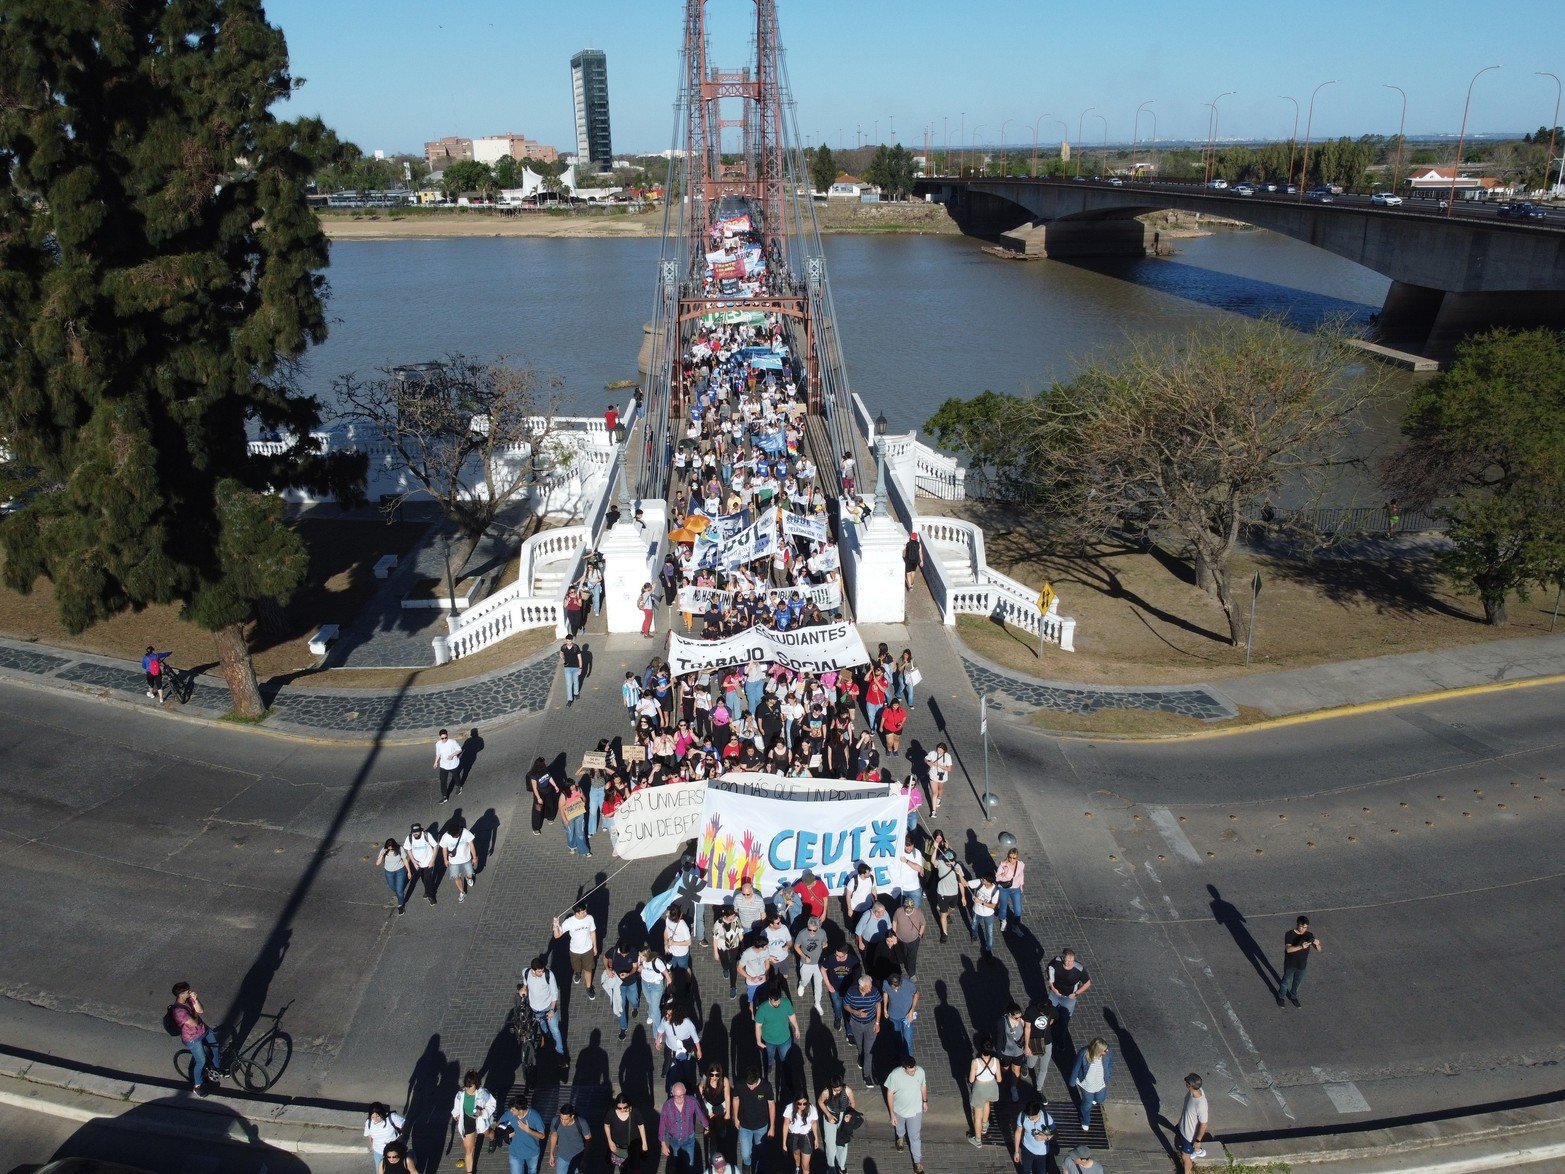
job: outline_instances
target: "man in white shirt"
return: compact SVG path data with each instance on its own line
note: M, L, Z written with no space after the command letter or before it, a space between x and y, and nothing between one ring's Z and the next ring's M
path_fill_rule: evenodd
M459 794L461 790L460 775L462 752L461 745L449 735L448 730L440 729L435 746L434 765L438 772L438 782L442 804L448 802L453 790Z
M597 929L595 920L587 911L585 903L578 901L571 916L563 921L555 917L553 924L553 936L556 940L568 934L573 984L580 985L585 980L586 993L589 1000L595 1000L597 996L594 986L595 959L598 951Z
M1202 1089L1202 1077L1196 1073L1189 1073L1185 1079L1186 1093L1177 1129L1176 1146L1182 1166L1183 1174L1192 1174L1196 1158L1205 1158L1206 1152L1201 1143L1208 1131L1209 1103Z
M546 1026L562 1059L567 1056L559 1023L559 988L556 978L548 968L546 955L539 955L533 959L531 966L518 987L518 994L526 999L528 1006L539 1021Z
M439 854L438 840L423 829L422 824L414 823L411 827L409 836L404 839L402 846L404 854L409 862L412 882L416 883L421 879L424 885L427 900L433 906L436 902L435 892L438 885L439 873L436 864Z
M772 966L771 958L764 939L761 935L755 935L739 959L738 971L747 988L748 1002L753 1007L760 992L766 985L770 977Z
M459 903L464 902L467 891L476 883L475 870L475 838L462 817L458 816L448 823L440 839L439 844L446 870L452 878L459 893Z

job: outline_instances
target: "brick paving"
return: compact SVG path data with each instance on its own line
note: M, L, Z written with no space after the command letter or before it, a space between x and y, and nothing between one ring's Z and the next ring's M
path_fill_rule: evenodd
M1024 678L1000 669L964 652L961 656L963 668L975 692L991 697L991 707L1003 713L1019 715L1039 710L1086 714L1107 708L1144 710L1171 713L1209 721L1235 717L1239 712L1227 698L1204 686L1089 686Z

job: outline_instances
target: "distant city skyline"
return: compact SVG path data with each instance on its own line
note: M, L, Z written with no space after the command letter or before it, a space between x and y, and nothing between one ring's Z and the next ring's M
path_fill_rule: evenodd
M1555 42L1533 22L1477 19L1471 5L1450 0L1369 6L1334 0L1288 9L1224 2L1202 5L1198 20L1144 0L1047 10L1015 0L972 0L960 10L919 0L897 6L828 4L823 0L777 0L802 143L900 142L919 150L930 132L935 150L964 143L1026 145L1076 139L1111 143L1130 142L1137 105L1150 98L1138 137L1149 138L1155 113L1158 139L1204 141L1215 96L1219 96L1219 139L1281 139L1292 133L1297 99L1299 136L1305 133L1310 95L1318 84L1311 137L1396 133L1405 90L1409 136L1456 135L1470 79L1484 66L1503 66L1478 78L1467 123L1470 135L1521 133L1548 124L1555 111L1556 83L1537 71L1565 72L1549 58ZM569 61L584 45L602 50L616 61L610 108L617 154L654 154L671 147L683 7L612 0L593 5L533 8L523 17L514 4L474 0L453 8L406 0L267 1L267 15L287 36L293 74L307 83L278 112L285 116L317 115L366 151L421 154L423 142L447 135L478 137L512 130L571 152L576 142ZM708 16L714 61L744 61L754 6L746 0L710 0Z

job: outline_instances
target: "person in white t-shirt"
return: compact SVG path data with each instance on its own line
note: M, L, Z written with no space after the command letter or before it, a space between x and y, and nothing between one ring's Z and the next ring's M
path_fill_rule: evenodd
M421 824L414 823L407 838L402 843L403 854L408 861L410 880L417 883L421 878L428 902L433 906L436 902L436 892L440 872L436 866L439 855L439 845L437 839L423 828Z
M797 1174L805 1174L809 1171L813 1154L819 1145L819 1111L809 1100L807 1096L800 1096L783 1111L786 1151L792 1157Z
M399 1139L408 1126L403 1115L392 1111L385 1103L375 1103L369 1106L363 1133L374 1161L378 1163L383 1159L385 1150L388 1144Z
M595 1000L597 996L594 984L595 961L598 950L597 926L595 920L587 911L585 903L578 900L571 916L563 920L556 917L553 921L553 938L558 939L569 934L569 950L574 985L581 985L584 981L588 1000Z
M460 743L449 735L448 730L440 729L435 746L434 765L438 772L438 782L442 804L448 802L452 793L461 793L461 772L462 748Z
M466 894L476 882L475 873L475 838L462 817L456 816L445 828L439 842L446 870L453 880L459 894L459 903L465 901Z
M664 1007L656 1028L655 1047L664 1057L665 1092L671 1096L674 1084L682 1083L693 1089L697 1082L697 1066L702 1062L702 1054L699 1028L675 999Z
M690 970L691 962L690 957L693 938L693 931L684 916L682 905L675 903L669 907L665 915L663 947L669 967Z

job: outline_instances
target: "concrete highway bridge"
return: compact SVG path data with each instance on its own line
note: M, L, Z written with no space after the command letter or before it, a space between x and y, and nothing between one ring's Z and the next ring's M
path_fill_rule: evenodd
M1040 248L1054 259L1144 254L1152 231L1136 217L1159 211L1180 210L1242 221L1322 248L1389 277L1392 282L1377 326L1381 342L1436 357L1447 355L1464 336L1494 326L1565 328L1565 215L1552 212L1547 220L1502 220L1493 205L1459 203L1447 217L1432 201L1382 208L1365 197L1338 197L1326 204L1278 192L1244 196L1189 184L1050 179L969 179L932 177L917 182L914 193L941 202L965 234L993 239L1020 232L1029 249Z

